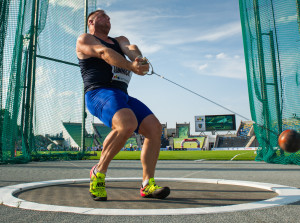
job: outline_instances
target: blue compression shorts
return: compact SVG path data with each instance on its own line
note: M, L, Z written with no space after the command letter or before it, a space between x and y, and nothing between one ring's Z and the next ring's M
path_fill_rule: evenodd
M138 122L138 126L135 131L137 134L140 125L144 118L151 114L153 114L151 110L144 104L137 99L130 96L121 90L113 88L97 88L99 89L92 90L85 93L86 105L91 114L97 117L107 126L111 128L112 126L112 119L115 113L119 110L123 108L127 108L131 109L134 113L136 117Z

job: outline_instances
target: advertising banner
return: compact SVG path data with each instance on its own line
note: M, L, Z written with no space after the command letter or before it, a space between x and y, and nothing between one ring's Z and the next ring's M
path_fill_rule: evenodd
M195 131L198 132L204 131L206 130L205 121L205 116L195 116Z
M194 137L192 138L174 138L174 149L178 149L197 148L202 148L203 146L204 141L205 137Z

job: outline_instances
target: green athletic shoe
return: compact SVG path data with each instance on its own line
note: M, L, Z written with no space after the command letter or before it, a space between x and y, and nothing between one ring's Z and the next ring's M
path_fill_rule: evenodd
M152 198L163 199L167 197L170 193L170 188L168 187L160 187L155 184L155 182L154 178L150 178L149 181L148 185L144 186L146 187L141 187L140 191L140 195L145 198Z
M107 195L105 187L105 174L98 172L97 172L95 176L94 172L94 168L95 169L97 165L96 165L91 169L90 174L90 187L89 191L92 198L96 201L106 201L107 199Z

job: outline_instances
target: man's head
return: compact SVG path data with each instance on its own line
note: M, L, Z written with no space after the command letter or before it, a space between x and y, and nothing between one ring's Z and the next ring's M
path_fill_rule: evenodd
M110 30L111 26L110 21L110 17L106 14L104 10L100 9L99 9L95 11L94 11L89 14L87 19L87 23L90 33L101 32L108 34Z

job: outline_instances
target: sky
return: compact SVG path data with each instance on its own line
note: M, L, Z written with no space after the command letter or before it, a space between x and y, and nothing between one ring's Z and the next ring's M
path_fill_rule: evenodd
M250 118L250 113L241 25L239 11L239 5L237 0L185 0L153 0L149 1L131 0L98 0L88 3L94 7L104 9L111 19L112 27L110 33L110 37L126 36L132 44L136 44L152 64L155 72L174 82L187 88L245 117ZM37 58L35 104L37 132L41 134L54 134L60 132L62 121L81 122L82 96L82 81L80 71L77 67ZM133 75L128 89L129 95L137 98L143 102L152 110L159 120L169 128L175 128L177 123L190 123L191 129L191 134L200 134L195 132L194 116L205 115L233 114L155 75L149 75L143 76ZM39 36L37 54L74 63L78 63L75 51L77 37L84 32L83 23L83 0L49 0L49 5L44 29ZM16 16L11 16L8 26L8 33L5 48L7 62L4 65L6 88L8 85L10 62L13 49L9 43L15 39L14 35L16 27ZM14 14L18 7L16 2L12 2L10 12ZM237 128L243 118L236 116ZM24 35L28 27L28 23L24 29ZM89 115L88 124L92 120ZM96 118L93 122L100 122Z
M158 0L141 2L136 0L122 1L117 0L113 1L101 1L98 7L104 9L110 17L112 26L110 34L113 37L123 35L127 37L132 44L136 44L152 64L155 72L203 96L248 118L250 114L243 44L238 1L234 0L223 1L219 0L189 0L185 1L171 0L158 1ZM175 128L176 123L191 123L191 133L196 134L194 124L194 116L203 115L232 114L231 113L191 93L156 76L140 76L134 75L129 86L129 94L139 99L149 106L162 123L167 123L168 128ZM238 129L240 121L246 119L236 116Z

